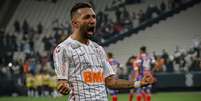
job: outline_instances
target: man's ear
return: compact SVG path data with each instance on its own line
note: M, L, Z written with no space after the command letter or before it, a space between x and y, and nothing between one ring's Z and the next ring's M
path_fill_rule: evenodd
M78 24L76 20L74 19L73 18L71 22L73 27L76 28L78 27Z

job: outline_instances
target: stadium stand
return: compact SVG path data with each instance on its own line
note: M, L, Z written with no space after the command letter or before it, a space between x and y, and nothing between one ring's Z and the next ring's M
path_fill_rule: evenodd
M177 44L179 46L182 48L187 49L191 48L193 42L193 38L197 38L199 41L200 37L200 30L199 25L200 27L200 22L193 19L196 19L200 17L200 11L197 9L200 9L200 4L199 4L177 15L170 18L150 27L145 30L138 33L134 33L129 37L121 41L119 41L115 44L111 44L110 46L106 48L109 51L113 52L119 60L123 63L125 63L125 61L130 55L138 52L139 47L143 46L141 45L146 45L151 53L152 52L154 51L159 54L161 53L161 50L165 48L168 52L168 53L173 54ZM118 48L118 51L114 51L117 50Z

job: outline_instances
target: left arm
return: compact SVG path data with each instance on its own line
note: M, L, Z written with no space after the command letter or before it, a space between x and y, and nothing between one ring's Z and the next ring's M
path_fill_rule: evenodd
M105 83L106 87L107 87L111 89L125 89L136 88L147 85L153 83L153 79L151 78L149 77L151 76L144 76L142 80L138 81L127 81L129 80L118 79L115 75L115 74L110 64L108 63L106 54L105 53L105 52L101 46L102 56L103 56L102 59L104 74L105 79Z
M105 84L108 88L113 89L125 89L136 88L134 86L134 82L126 80L120 79L119 79L114 75L112 75L106 78L105 79Z
M137 88L143 86L150 85L148 84L153 84L155 81L156 80L152 77L148 75L143 77L143 79L139 81L131 81L120 79L119 79L114 75L112 75L105 78L105 84L108 88L113 89L126 89Z

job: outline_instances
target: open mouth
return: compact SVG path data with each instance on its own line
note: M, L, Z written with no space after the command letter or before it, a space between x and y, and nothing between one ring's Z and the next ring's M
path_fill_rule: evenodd
M90 26L89 28L88 26L87 33L87 34L92 35L94 34L95 30L95 26Z

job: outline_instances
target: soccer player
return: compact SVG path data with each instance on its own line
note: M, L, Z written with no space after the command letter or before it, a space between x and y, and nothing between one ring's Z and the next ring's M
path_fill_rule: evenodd
M110 64L115 74L116 73L118 77L118 70L120 67L120 63L116 60L113 58L113 54L110 52L108 52L107 55L109 64ZM118 91L119 90L108 89L108 91L112 96L112 101L117 101L118 99L117 95Z
M29 96L34 96L34 90L35 92L34 83L34 77L31 73L27 73L26 76L26 80L27 94Z
M132 80L137 80L137 81L142 79L144 76L148 75L152 77L153 78L151 71L151 67L155 62L155 58L146 52L146 48L147 47L143 46L140 48L140 52L136 57L133 62L133 69L132 76ZM151 84L143 87L141 87L136 89L136 101L141 101L142 98L144 98L144 101L151 101L151 89L152 85ZM134 92L132 89L129 95L129 101L132 101L133 93Z
M43 86L43 78L42 74L37 73L34 77L34 84L35 90L36 88L35 95L36 97L41 96L42 96L42 92L43 88L42 90Z
M136 60L136 56L132 56L129 60L129 64L130 64L128 67L129 72L128 79L131 81L135 81L135 79L138 73L138 70L135 69L138 69L133 67L135 67L134 64L136 63L134 63ZM132 101L134 92L134 89L130 89L129 97L129 101Z
M106 91L106 86L111 89L123 89L134 88L150 84L151 84L155 81L149 76L147 76L142 79L138 81L131 81L119 79L116 77L114 72L112 68L107 60L106 54L103 48L96 43L89 39L95 34L96 20L96 16L90 4L86 3L77 3L72 7L71 12L71 18L72 34L55 48L53 56L54 60L55 70L58 80L58 84L57 89L62 94L68 94L70 91L69 98L68 96L69 101L108 101Z
M49 88L50 86L52 90L51 93L52 96L55 97L59 96L60 94L59 95L56 88L57 86L57 79L56 75L52 74L49 81Z

